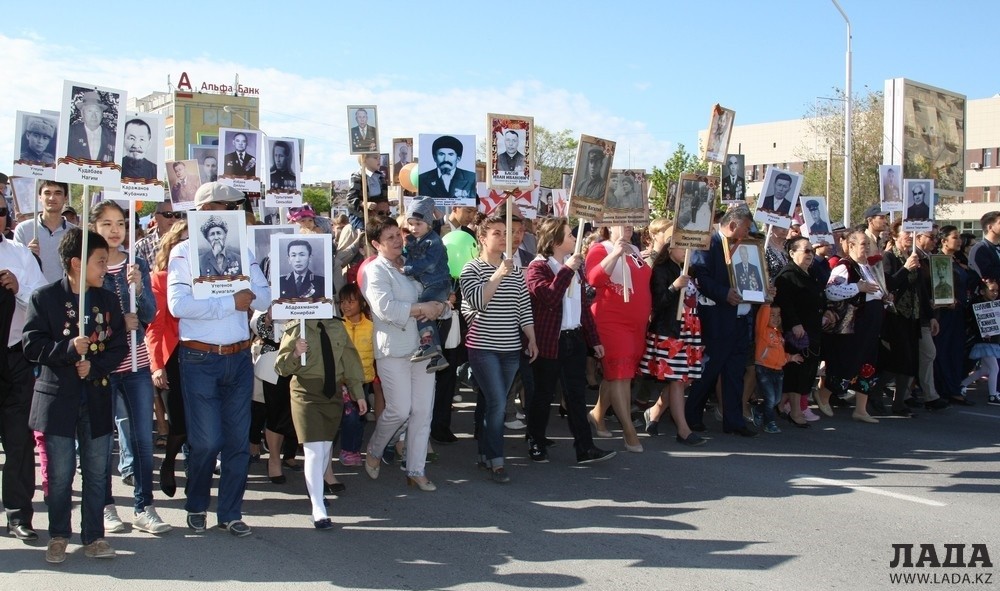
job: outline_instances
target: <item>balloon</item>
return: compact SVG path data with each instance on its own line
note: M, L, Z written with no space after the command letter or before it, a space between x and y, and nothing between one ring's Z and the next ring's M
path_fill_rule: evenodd
M417 192L416 184L413 180L411 172L416 169L416 163L409 163L401 167L397 180L404 189L411 192Z
M414 192L418 192L419 186L419 169L418 164L414 163L414 165L410 173L410 181L414 188L413 189Z
M448 263L451 276L456 279L459 277L465 264L476 257L478 254L478 248L475 239L468 233L462 230L455 230L450 232L443 237L442 242L447 246Z

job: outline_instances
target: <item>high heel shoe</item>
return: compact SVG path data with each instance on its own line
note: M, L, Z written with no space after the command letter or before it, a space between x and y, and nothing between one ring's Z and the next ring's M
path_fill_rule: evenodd
M601 430L598 426L597 422L593 415L588 412L587 415L588 421L594 429L597 436L603 438L611 438L613 434L609 431L605 430Z
M432 492L437 490L436 486L431 481L425 477L413 477L407 476L406 478L407 486L410 487L414 486L425 492Z
M645 452L641 442L634 445L630 445L627 443L625 443L625 447L626 451L634 453L640 453Z
M324 493L330 495L336 495L346 491L346 484L339 482L331 483L324 482Z
M367 454L365 459L364 464L365 471L370 478L374 480L378 478L380 470L381 465L381 461L379 459L373 467L369 462L369 458L374 457L370 454L371 453Z

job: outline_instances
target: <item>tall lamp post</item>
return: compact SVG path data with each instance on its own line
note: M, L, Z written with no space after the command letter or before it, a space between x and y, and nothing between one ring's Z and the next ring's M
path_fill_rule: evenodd
M851 175L852 153L852 59L851 42L852 38L850 21L847 15L837 0L831 0L845 21L847 29L846 70L845 109L844 180L844 217L843 222L846 227L850 227L851 203Z

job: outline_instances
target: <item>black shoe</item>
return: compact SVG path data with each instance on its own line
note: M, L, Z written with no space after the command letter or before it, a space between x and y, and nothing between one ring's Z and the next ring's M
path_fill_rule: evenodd
M563 418L567 417L568 413L568 412L566 408L562 406L560 406L558 411L559 417Z
M676 437L677 442L689 446L699 446L704 444L707 441L702 437L693 432L683 439L679 434Z
M546 449L557 446L557 442L548 438L544 438L541 443Z
M135 482L134 479L134 475L130 474L129 475L123 476L122 479L123 485L124 483L127 487L128 486L134 487Z
M346 491L346 486L343 482L329 483L324 482L324 494L334 495L342 493Z
M890 414L882 400L875 398L870 398L867 405L868 414L875 416L887 416Z
M731 434L737 434L741 436L750 438L758 436L758 431L745 426L735 429L724 430L724 433Z
M160 474L159 478L161 491L170 498L174 497L176 490L175 472L173 466L161 465Z
M705 432L707 429L703 423L695 423L697 424L693 424L689 425L690 429L695 432Z
M940 410L948 408L949 405L947 401L942 398L938 398L933 401L925 403L924 407L928 410Z
M904 406L900 408L892 408L892 415L907 418L911 418L917 415Z
M280 485L287 483L287 479L284 474L276 476L270 476L269 478L271 483Z
M334 524L330 518L325 518L320 520L314 521L314 525L315 529L323 531L324 530L330 530L334 528Z
M921 408L921 403L915 398L911 397L904 400L903 403L907 406L911 408Z
M534 443L531 443L529 447L528 455L531 460L537 463L548 463L548 458L547 453L544 447Z
M603 450L596 447L592 447L587 452L577 455L577 464L587 464L603 462L616 456L616 451Z
M969 400L964 396L953 396L949 397L948 401L951 405L964 406L975 406L974 402Z
M20 524L13 525L9 525L7 529L8 535L23 541L30 542L37 541L39 537L37 533L32 529L30 525Z
M452 444L457 442L458 440L457 436L449 430L443 430L439 431L432 431L430 436L433 441L440 444Z

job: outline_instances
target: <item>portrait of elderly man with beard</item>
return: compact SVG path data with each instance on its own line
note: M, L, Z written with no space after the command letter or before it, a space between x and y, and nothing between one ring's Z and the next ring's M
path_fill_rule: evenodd
M157 165L146 158L146 151L150 146L152 135L151 129L147 122L139 118L135 118L126 122L124 137L124 156L122 162L122 178L157 179Z
M463 156L463 145L459 139L448 135L443 135L434 140L431 151L435 168L419 175L418 181L419 195L433 197L476 198L476 176L474 172L457 167Z
M200 275L210 277L229 276L242 274L242 269L240 253L237 247L227 245L227 239L229 232L227 223L218 216L212 215L201 225L200 230L208 244L208 248L198 247L202 251L199 257Z

